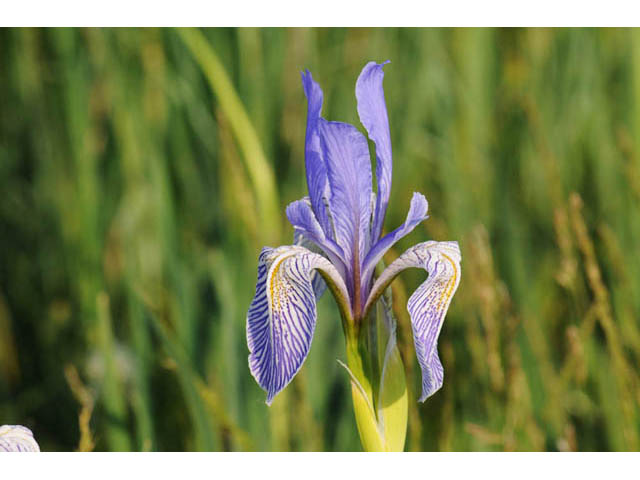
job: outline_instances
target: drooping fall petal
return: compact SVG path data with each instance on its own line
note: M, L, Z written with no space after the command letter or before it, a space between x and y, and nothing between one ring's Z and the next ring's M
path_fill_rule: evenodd
M255 295L247 316L247 340L250 352L249 365L252 374L259 384L267 393L267 404L271 404L274 396L290 382L302 365L309 351L316 322L316 298L312 283L312 272L318 269L340 305L348 305L349 301L347 292L341 277L331 263L326 258L297 245L274 248L264 247L259 257L258 276Z
M423 401L441 388L443 381L443 369L437 351L437 340L452 298L459 284L461 255L457 242L441 242L429 241L410 248L387 267L375 282L365 309L365 314L396 276L406 268L423 268L429 273L428 279L419 286L409 299L407 306L411 319L416 354L422 371L422 394L419 401Z

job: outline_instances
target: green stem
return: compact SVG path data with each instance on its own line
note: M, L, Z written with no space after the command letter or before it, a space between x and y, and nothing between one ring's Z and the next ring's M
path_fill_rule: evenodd
M348 368L351 377L352 395L356 423L364 451L403 451L405 442L408 412L407 391L403 364L395 341L395 328L388 329L380 315L385 313L379 311L377 317L371 317L360 323L360 328L349 328L345 331Z
M385 451L384 444L378 428L369 364L362 336L347 335L347 357L348 367L351 375L352 397L357 426L364 451Z

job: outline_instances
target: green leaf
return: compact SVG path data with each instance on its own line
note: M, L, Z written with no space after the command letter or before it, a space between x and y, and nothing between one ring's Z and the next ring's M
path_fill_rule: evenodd
M377 414L379 427L383 433L386 451L403 451L406 437L408 413L408 401L404 366L396 343L396 322L390 307L391 303L390 299L383 298L378 302L376 319L378 338L378 357L380 368L380 382L378 392Z

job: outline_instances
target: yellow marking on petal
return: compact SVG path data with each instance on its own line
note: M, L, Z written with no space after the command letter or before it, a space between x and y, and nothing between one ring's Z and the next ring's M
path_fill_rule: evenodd
M455 285L457 280L458 272L456 265L452 258L445 254L441 252L442 256L451 263L454 273L449 280L446 287L443 291L440 297L437 308L439 310L442 304L447 302L453 294L453 289Z
M283 288L282 282L278 282L276 285L277 280L277 276L278 272L281 267L283 262L288 258L294 255L294 253L291 253L287 255L282 255L280 259L276 260L277 263L271 268L270 290L270 294L269 298L270 306L273 306L274 298L274 292L277 293L277 309L280 310L281 308L282 289L286 288L286 284Z
M273 266L271 274L270 291L270 299L273 304L274 300L274 292L277 288L278 292L278 303L277 308L280 309L280 304L279 297L280 299L279 290L281 289L276 286L277 274L283 262L287 257L284 257L280 260Z

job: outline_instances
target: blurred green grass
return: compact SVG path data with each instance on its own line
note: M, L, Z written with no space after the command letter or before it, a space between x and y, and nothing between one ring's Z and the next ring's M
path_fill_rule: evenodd
M387 230L403 221L412 191L424 192L430 203L430 219L397 247L391 257L419 240L459 240L463 253L463 277L441 335L440 348L446 375L443 389L423 405L415 402L418 376L405 306L407 296L423 279L423 272L409 272L394 287L401 345L411 390L408 450L638 450L640 446L640 251L640 32L626 29L221 29L183 31L171 29L1 29L0 34L0 372L0 423L20 423L32 428L44 450L360 450L346 376L335 361L345 355L338 313L329 299L319 302L319 321L310 356L296 379L268 408L246 365L245 315L254 290L258 249L291 242L292 231L283 214L287 203L306 195L303 153L306 107L298 71L308 67L325 90L325 117L358 124L353 91L356 77L367 60L387 60L385 87L394 153L394 176Z

